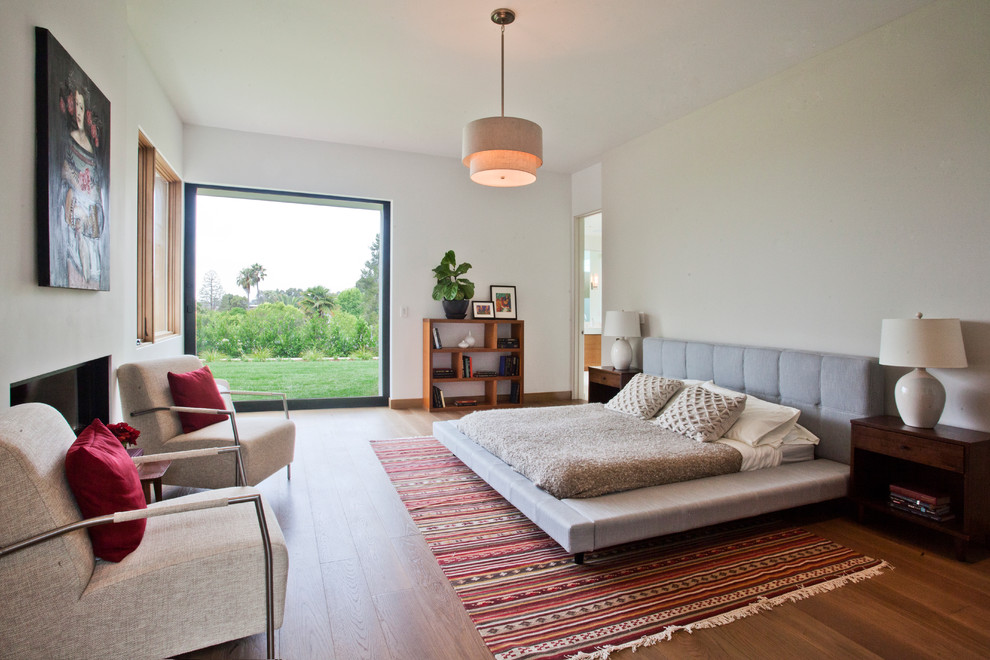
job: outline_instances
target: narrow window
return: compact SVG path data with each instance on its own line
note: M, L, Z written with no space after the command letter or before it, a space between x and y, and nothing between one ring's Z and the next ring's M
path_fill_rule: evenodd
M182 185L174 171L146 137L139 132L138 187L138 273L137 337L142 342L154 342L179 334L180 314L180 276Z

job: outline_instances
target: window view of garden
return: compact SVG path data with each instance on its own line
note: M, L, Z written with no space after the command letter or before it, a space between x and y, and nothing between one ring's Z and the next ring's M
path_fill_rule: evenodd
M196 351L217 377L229 380L235 389L287 392L290 399L372 397L381 395L379 348L380 276L382 209L213 196L200 189L196 209L196 255L197 282Z

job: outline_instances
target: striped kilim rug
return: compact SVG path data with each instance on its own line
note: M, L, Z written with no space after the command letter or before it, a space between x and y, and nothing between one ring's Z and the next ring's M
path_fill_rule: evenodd
M669 638L674 631L711 627L876 575L890 566L803 530L775 521L735 523L587 553L585 565L574 564L572 557L432 437L374 441L372 445L387 474L491 652L499 659L607 658L613 650L649 645Z

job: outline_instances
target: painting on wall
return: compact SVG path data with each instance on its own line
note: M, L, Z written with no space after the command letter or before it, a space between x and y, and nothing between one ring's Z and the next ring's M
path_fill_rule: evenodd
M47 29L38 27L36 33L37 211L37 243L39 284L43 286L109 291L109 222L110 102Z

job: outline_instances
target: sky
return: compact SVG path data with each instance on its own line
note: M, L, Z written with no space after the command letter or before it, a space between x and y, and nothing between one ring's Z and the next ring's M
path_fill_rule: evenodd
M208 270L216 270L225 293L244 296L244 290L237 285L238 273L257 262L266 269L267 275L260 285L262 290L298 288L303 290L320 284L334 293L353 287L364 264L371 256L370 248L381 228L381 213L377 210L358 209L317 204L293 203L201 195L197 196L196 221L196 293L198 298L204 275Z

